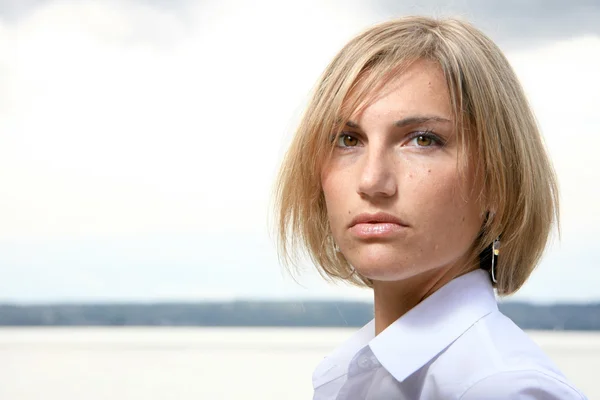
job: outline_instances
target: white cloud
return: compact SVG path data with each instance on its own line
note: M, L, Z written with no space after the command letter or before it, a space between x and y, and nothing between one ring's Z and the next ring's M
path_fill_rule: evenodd
M309 273L305 289L279 275L275 251L265 232L271 187L278 164L311 87L331 57L351 36L376 20L375 13L358 1L246 2L240 0L191 4L184 14L171 13L136 2L49 2L14 24L0 26L0 245L4 246L0 292L12 298L113 298L237 296L284 297L369 296L363 291L325 286ZM591 286L577 292L577 282L563 279L577 271L592 273L592 248L600 234L600 214L593 208L600 204L599 120L593 118L600 106L600 38L584 37L508 54L523 82L541 124L563 188L564 235L562 245L553 247L539 272L523 292L527 297L597 296ZM569 272L559 265L571 258L578 260ZM180 236L158 240L144 238L171 234Z
M210 2L181 20L161 11L130 2L128 7L109 2L90 1L77 4L49 3L15 26L1 28L7 35L2 44L2 67L9 78L2 89L5 94L0 127L4 133L0 141L0 167L7 173L0 178L0 185L7 194L0 201L0 236L83 234L116 234L166 230L217 231L231 230L252 231L265 222L270 189L286 132L291 129L290 121L333 50L358 27L348 15L333 24L331 10L312 15L312 6L300 3L292 7L273 2L255 4ZM311 29L306 29L305 21L310 21Z
M557 172L561 189L561 198L565 235L578 235L593 234L600 237L600 212L596 209L600 203L600 159L597 154L600 147L600 120L598 116L600 104L600 37L591 36L577 38L548 45L538 49L532 49L508 55L523 84L539 122Z

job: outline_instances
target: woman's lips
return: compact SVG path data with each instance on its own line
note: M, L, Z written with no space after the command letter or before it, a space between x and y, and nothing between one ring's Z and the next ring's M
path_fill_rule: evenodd
M369 239L390 237L405 231L407 227L399 224L387 222L375 222L373 223L359 223L352 226L350 228L351 233L357 237L363 239Z
M356 216L351 222L349 226L350 232L357 237L363 239L385 238L404 232L409 226L397 217L391 214L383 212L377 212L375 213L363 213Z

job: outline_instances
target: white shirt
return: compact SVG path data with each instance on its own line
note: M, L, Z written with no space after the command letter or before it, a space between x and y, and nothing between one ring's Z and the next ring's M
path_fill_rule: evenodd
M452 280L397 320L376 337L372 320L320 363L313 374L314 400L393 400L398 399L455 400L493 400L497 399L542 400L587 399L584 395L570 384L557 368L530 338L508 318L499 311L489 275L486 271L477 270Z

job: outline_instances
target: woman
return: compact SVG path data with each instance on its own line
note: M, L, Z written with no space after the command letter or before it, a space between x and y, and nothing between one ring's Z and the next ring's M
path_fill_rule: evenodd
M372 288L374 295L374 319L320 363L313 375L314 399L581 399L585 396L574 388L526 334L498 311L494 293L509 295L517 291L529 277L545 247L553 222L558 219L558 196L555 178L537 127L518 80L499 48L476 28L462 21L411 17L379 24L351 40L337 55L321 77L281 169L277 189L281 253L291 263L300 250L305 249L324 277Z

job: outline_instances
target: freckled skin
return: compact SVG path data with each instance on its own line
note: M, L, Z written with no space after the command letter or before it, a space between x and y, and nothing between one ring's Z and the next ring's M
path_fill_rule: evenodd
M332 157L326 164L321 174L322 183L332 235L345 257L362 275L375 281L400 281L419 276L438 277L453 269L463 267L483 223L482 214L472 182L472 171L468 170L465 181L461 180L457 164L458 148L452 122L428 122L421 125L399 128L393 123L404 118L416 116L436 116L452 120L452 113L449 95L443 73L435 63L420 60L386 85L386 92L382 93L359 114L355 114L350 119L361 127L351 130L359 135L359 144L349 149L336 148ZM395 215L409 226L397 235L370 240L358 239L348 228L355 215L380 211ZM411 132L430 130L448 141L443 145L421 146L407 138Z

